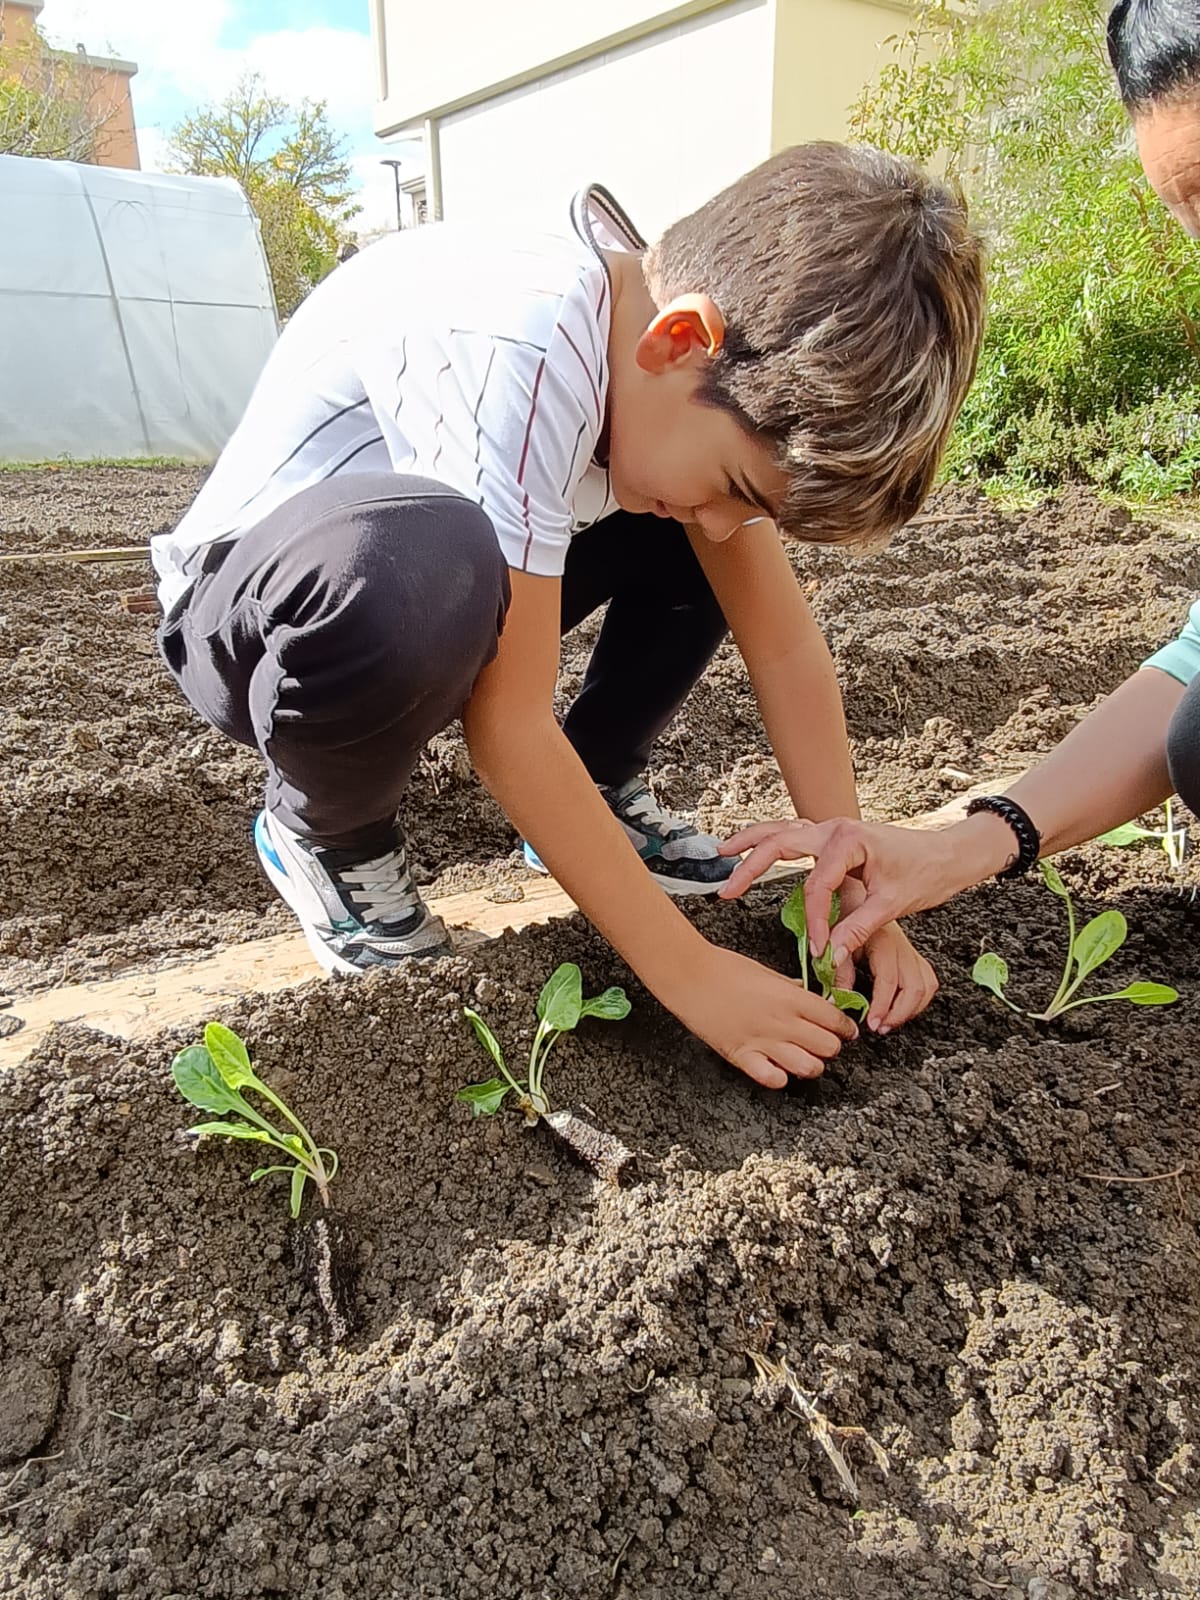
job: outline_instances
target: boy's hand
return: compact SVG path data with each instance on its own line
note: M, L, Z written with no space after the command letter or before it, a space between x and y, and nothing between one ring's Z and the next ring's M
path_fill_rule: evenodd
M866 1025L883 1036L921 1013L931 1002L939 987L937 977L931 965L915 948L897 923L893 922L886 925L867 940L864 949L873 980L872 995Z
M727 949L710 946L699 963L694 963L684 984L659 997L692 1032L745 1074L768 1088L784 1088L789 1076L812 1079L821 1075L826 1061L839 1054L843 1041L857 1039L858 1029L849 1017L802 985Z
M722 899L738 898L772 863L809 854L819 855L831 840L834 846L808 877L805 898L812 947L821 948L832 939L840 954L838 980L845 988L854 985L851 953L860 948L866 955L873 978L873 990L867 1026L884 1035L926 1009L939 988L935 972L895 921L881 915L879 886L845 875L849 866L837 845L843 835L891 837L899 834L903 847L912 846L916 859L935 837L893 827L844 822L816 825L805 820L754 824L721 844L722 855L749 852L720 892ZM833 890L840 889L842 921L835 930L828 925ZM853 937L854 928L863 928L863 935Z

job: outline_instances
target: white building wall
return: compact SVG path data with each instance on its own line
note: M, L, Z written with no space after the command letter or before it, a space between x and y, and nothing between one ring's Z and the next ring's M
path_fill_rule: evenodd
M770 153L772 22L768 0L735 0L444 118L439 125L443 216L456 218L520 212L541 219L559 219L572 192L590 180L606 184L648 238L710 196Z

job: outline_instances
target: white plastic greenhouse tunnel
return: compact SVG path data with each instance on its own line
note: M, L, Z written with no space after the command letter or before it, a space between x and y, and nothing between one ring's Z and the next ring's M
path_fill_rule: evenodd
M0 157L0 461L165 457L213 460L235 427L279 331L273 293L256 218L240 188L231 180L181 177L6 156Z

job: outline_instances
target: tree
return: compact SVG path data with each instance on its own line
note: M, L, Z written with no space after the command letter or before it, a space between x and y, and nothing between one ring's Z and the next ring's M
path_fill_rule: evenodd
M361 209L352 204L351 171L342 140L329 125L325 102L304 100L295 106L267 91L259 74L249 74L219 103L198 109L172 130L170 147L176 170L195 175L232 177L242 186L259 220L281 314L289 315L308 292L336 263L346 224Z
M1138 493L1190 487L1200 473L1200 443L1195 426L1198 342L1193 310L1200 301L1200 257L1145 181L1106 57L1103 14L1091 0L932 1L917 12L912 29L893 41L893 57L851 114L854 135L939 167L964 186L991 241L990 321L977 382L966 404L950 457L951 470L1040 486L1067 475Z
M89 70L69 53L52 49L38 30L31 29L28 36L0 46L0 154L88 162L94 158L99 135L116 107L98 104Z

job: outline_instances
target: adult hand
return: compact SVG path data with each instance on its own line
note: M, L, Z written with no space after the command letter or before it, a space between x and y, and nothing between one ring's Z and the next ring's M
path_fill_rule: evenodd
M841 818L818 824L802 820L754 824L726 840L719 849L724 856L748 852L719 893L725 900L739 897L776 861L810 855L817 860L806 881L805 902L811 947L821 950L831 939L830 916L832 896L848 877L859 880L866 895L844 915L831 936L838 964L867 944L887 924L904 915L941 904L975 877L963 877L954 851L956 828L930 832Z
M843 1042L857 1038L858 1030L851 1018L801 984L736 953L713 946L678 987L660 997L691 1031L746 1075L768 1088L783 1088L789 1077L814 1078L821 1075L826 1061L838 1055Z

